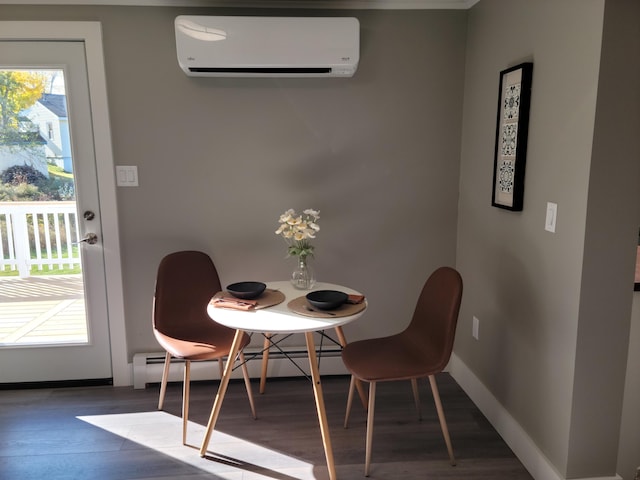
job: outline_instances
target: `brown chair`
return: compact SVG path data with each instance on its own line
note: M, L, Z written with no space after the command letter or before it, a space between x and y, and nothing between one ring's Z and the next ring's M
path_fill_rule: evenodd
M455 459L436 382L435 375L443 370L449 361L453 346L458 315L461 301L463 286L461 277L457 271L449 267L441 267L431 274L423 288L410 323L403 332L387 337L362 340L347 344L342 351L342 357L345 365L352 374L344 425L347 429L356 380L369 381L369 389L365 465L365 476L369 476L373 427L376 384L380 381L411 380L415 402L420 416L417 380L428 376L451 464L455 466Z
M228 356L235 334L234 330L217 323L210 318L207 312L207 305L215 293L221 290L219 276L211 259L207 254L197 251L182 251L169 254L161 260L157 273L153 310L153 331L157 340L166 351L166 355L159 398L158 409L163 409L171 357L184 359L183 404L182 408L183 426L183 444L186 444L189 405L190 365L191 361L218 360L222 377L224 357ZM242 350L251 340L246 333L243 338L239 355L251 409L254 419L256 416L250 382ZM227 361L235 362L235 358Z

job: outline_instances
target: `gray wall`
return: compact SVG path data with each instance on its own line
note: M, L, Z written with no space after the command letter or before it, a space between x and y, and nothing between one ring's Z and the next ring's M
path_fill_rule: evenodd
M488 1L480 3L470 11L460 187L458 266L466 282L465 303L461 311L456 351L523 427L560 471L566 471L579 300L591 143L595 113L603 8L604 2L585 2L578 17L573 15L577 2L550 3ZM534 61L534 68L524 204L524 212L516 213L490 207L497 96L497 72L522 61ZM544 231L546 201L558 203L558 221L555 235ZM480 341L474 341L469 334L473 314L480 319Z
M351 286L366 293L373 308L366 320L345 329L349 339L395 329L407 319L425 276L439 264L455 264L457 188L463 73L465 16L463 12L421 13L356 12L362 27L361 66L353 79L196 79L185 76L176 64L172 22L176 14L187 10L135 9L123 16L117 8L105 21L107 67L116 163L138 165L141 187L119 191L129 348L131 353L158 348L149 329L150 302L155 268L161 256L175 249L199 248L212 254L224 283L246 279L287 279L295 263L286 257L285 243L275 233L278 216L288 208L313 208L322 211L314 263L318 279ZM406 45L420 43L419 56ZM136 33L137 24L145 24L144 32ZM400 303L400 315L392 314ZM398 303L388 302L391 293Z
M640 3L634 0L617 0L606 3L592 155L590 170L583 267L581 282L580 307L568 464L567 472L575 477L615 472L618 448L618 439L628 353L631 311L633 294L629 287L634 278L638 223L640 216L640 142L638 134L640 129ZM635 460L640 465L640 449Z
M632 313L632 322L630 334L628 364L626 375L625 390L620 434L617 471L622 475L625 480L632 480L637 468L640 468L640 407L640 367L640 323L640 292L635 292Z
M616 62L617 68L610 70L625 79L623 84L610 85L610 90L619 92L622 87L627 93L626 97L613 102L624 114L623 118L630 119L629 125L619 135L611 134L616 139L625 138L630 146L630 152L622 158L628 158L635 170L629 170L629 181L635 184L634 190L636 194L635 200L630 201L630 205L635 206L636 222L633 227L640 225L640 215L637 210L640 206L640 172L640 152L638 131L640 131L640 21L640 2L633 0L626 0L625 2L607 3L605 30L605 39L612 38L605 44L609 54ZM626 374L618 453L618 461L617 472L626 480L634 479L636 472L640 467L640 390L640 292L634 292L633 299ZM618 119L611 124L619 124Z
M483 0L470 11L463 122L457 264L467 283L455 351L529 435L555 467L566 478L613 475L617 468L618 440L631 311L633 269L638 213L638 151L637 84L637 54L637 39L620 48L630 25L624 18L639 19L633 2L607 2L607 16L604 0L570 1ZM529 133L524 211L516 214L491 207L489 202L494 146L497 72L522 61L534 61L533 91ZM544 231L546 201L558 203L558 222L555 234ZM470 338L472 315L480 318L480 340ZM615 92L631 92L627 98L615 99ZM617 16L616 26L604 20ZM629 72L624 75L623 58Z

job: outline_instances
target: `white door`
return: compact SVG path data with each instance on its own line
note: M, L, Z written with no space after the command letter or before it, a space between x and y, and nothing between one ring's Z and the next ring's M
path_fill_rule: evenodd
M47 288L42 297L46 300L49 293L70 288L69 279L75 275L47 276L48 284L35 282L43 277L30 276L21 279L15 288L17 299L0 302L0 329L3 324L21 325L22 331L14 334L11 342L0 343L0 383L12 383L79 380L97 380L107 383L113 378L105 268L105 256L93 128L85 45L84 41L0 41L0 71L61 72L64 86L63 99L66 103L70 144L72 177L75 183L75 212L71 215L71 227L67 227L64 245L71 246L73 240L95 236L96 242L81 242L73 247L81 260L79 289L74 308L67 302L67 315L57 324L61 337L47 341L47 336L35 336L34 342L17 337L19 333L27 333L29 329L52 319L55 327L55 317L51 315L64 307L48 304L44 314L34 307L43 299L38 299L37 288ZM41 139L50 140L61 133L59 126L49 126L49 132L40 130ZM29 308L25 299L34 301L29 319L18 307ZM81 317L83 325L72 324L68 321L72 314ZM66 339L64 329L80 330L79 334ZM39 251L45 251L45 245L39 245ZM60 157L64 156L60 147L57 152ZM20 251L20 245L15 245L16 251ZM0 277L1 286L4 277Z

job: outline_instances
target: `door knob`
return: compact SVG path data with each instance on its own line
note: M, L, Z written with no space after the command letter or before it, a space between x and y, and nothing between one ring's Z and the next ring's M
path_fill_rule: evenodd
M98 236L94 233L87 233L83 239L76 243L86 243L90 245L92 245L96 244L98 240Z

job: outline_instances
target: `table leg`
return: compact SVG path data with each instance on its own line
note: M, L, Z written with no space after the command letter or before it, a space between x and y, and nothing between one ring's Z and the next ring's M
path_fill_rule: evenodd
M362 384L362 383L359 379L355 379L355 384L362 404L365 411L367 410L368 400L367 394ZM339 326L334 328L339 342L342 347L345 347L347 344L346 338L344 334L341 326Z
M270 339L273 334L265 333L264 336L263 348L262 355L263 355L261 372L260 387L259 391L261 395L264 393L266 385L267 370L268 364L268 360L270 348Z
M307 347L314 392L321 433L322 437L330 480L336 480L336 475L333 454L325 408L323 395L318 367L314 341L313 336L313 332L306 332L305 335Z
M234 338L225 367L223 376L221 379L219 387L206 429L205 435L200 450L200 456L204 457L208 448L209 442L219 414L236 358L238 353L242 337L244 333L242 330L237 330L235 334Z

